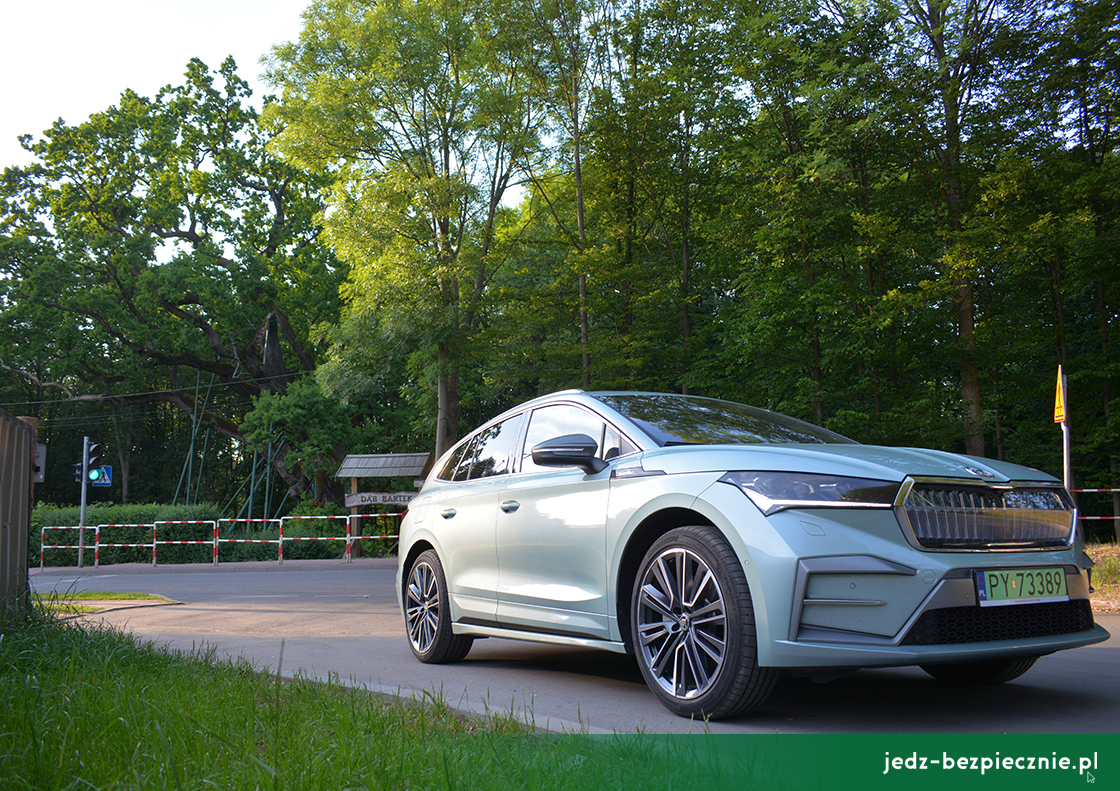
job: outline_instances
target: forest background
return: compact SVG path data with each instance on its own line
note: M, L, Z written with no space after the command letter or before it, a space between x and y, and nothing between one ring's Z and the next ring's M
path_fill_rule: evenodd
M305 11L303 33L266 56L271 95L258 112L231 59L215 69L191 60L182 79L148 98L126 90L105 112L22 139L34 162L5 169L0 187L0 407L39 418L39 441L50 449L39 501L73 505L79 488L70 478L84 434L107 445L115 484L93 498L121 502L208 502L245 515L248 479L270 489L252 515L270 517L303 501L341 502L334 470L347 453L444 451L464 432L526 398L563 388L657 390L729 398L805 418L863 442L943 448L1061 471L1061 433L1052 420L1057 365L1066 372L1077 487L1120 486L1113 400L1120 263L1120 0L317 0ZM1082 508L1120 513L1120 500L1101 497Z

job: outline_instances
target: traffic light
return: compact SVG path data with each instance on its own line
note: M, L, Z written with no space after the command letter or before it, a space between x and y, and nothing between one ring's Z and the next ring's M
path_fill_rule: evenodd
M102 469L103 444L90 442L87 446L86 453L86 473L87 477L90 482L95 482L101 479L105 473Z
M73 479L78 482L82 482L82 478L83 462L79 461L73 465Z

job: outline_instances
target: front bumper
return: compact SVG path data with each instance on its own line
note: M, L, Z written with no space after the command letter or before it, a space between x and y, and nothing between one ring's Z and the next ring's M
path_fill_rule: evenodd
M1064 566L1070 600L984 608L977 604L972 567L949 569L920 604L899 624L896 619L910 608L892 605L890 594L905 586L905 579L919 576L918 570L870 556L832 557L799 560L788 635L774 644L774 659L777 666L892 665L976 660L1013 656L1039 655L1107 640L1108 633L1093 622L1086 577L1077 566Z
M732 496L743 496L723 484L704 493L717 525L720 515L738 512L728 532L744 560L755 611L760 664L767 667L810 668L914 665L1040 655L1108 640L1108 632L1093 623L1087 577L1075 548L1019 551L928 551L910 544L893 510L793 509L765 517L740 499L738 509ZM998 607L979 607L974 573L979 569L1059 568L1065 571L1069 601L1016 604Z

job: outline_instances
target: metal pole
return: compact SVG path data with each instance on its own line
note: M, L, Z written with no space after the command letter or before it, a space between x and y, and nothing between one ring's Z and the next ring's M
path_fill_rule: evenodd
M1062 443L1063 447L1062 454L1064 458L1065 473L1064 478L1066 488L1073 488L1073 463L1071 457L1073 453L1073 444L1070 438L1070 421L1062 420Z
M79 525L78 568L83 567L84 557L85 536L84 532L86 516L88 468L88 450L90 440L88 436L83 436L81 469L80 521Z
M1061 426L1062 426L1063 438L1064 483L1067 489L1074 488L1071 457L1072 453L1071 446L1071 434L1069 422L1069 415L1070 411L1068 403L1068 381L1067 377L1059 365L1059 384L1061 392L1061 399L1063 406Z
M209 438L212 430L208 427L204 442L203 452L200 459L200 469L195 488L195 503L198 504L206 456L207 456ZM188 481L188 492L187 499L189 505L190 499L190 486Z
M249 511L248 516L250 519L254 517L253 510L256 489L257 477L258 455L255 449L253 459L252 476L248 504Z
M270 515L271 494L272 444L270 439L267 450L266 459L265 482L264 505L264 518L268 519ZM270 434L271 436L272 427L270 423Z
M1067 489L1072 489L1074 486L1072 475L1071 452L1071 433L1068 420L1063 420L1062 424L1063 440L1064 472L1064 483Z

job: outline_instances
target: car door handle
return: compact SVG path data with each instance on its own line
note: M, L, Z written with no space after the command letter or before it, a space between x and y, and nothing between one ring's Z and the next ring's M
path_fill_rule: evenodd
M508 513L512 513L518 510L520 503L512 500L501 503L500 507L503 512Z
M441 516L445 519L449 519L455 516L457 512L454 508L449 508L441 512Z

